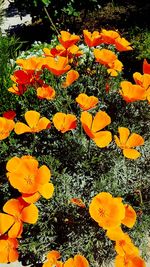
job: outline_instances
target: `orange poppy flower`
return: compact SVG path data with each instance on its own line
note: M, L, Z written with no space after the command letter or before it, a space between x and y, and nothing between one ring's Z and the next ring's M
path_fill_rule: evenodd
M17 58L16 63L24 69L22 70L30 71L41 70L41 68L44 62L45 58L41 57L29 57L31 58L23 59L18 59Z
M96 61L103 65L108 66L110 65L108 64L113 64L113 63L117 58L117 57L114 52L111 52L113 51L107 49L103 49L99 50L100 49L94 49L94 55L96 59Z
M62 34L58 37L59 42L66 48L66 49L75 44L80 40L80 37L76 35L72 34L68 33L70 32L64 31L59 32Z
M49 48L44 48L43 50L45 54L45 56L55 57L57 56L68 57L70 59L75 56L78 57L82 55L83 53L79 48L78 46L74 45L73 45L67 49L65 48L61 45L57 45L56 48L48 49Z
M127 204L123 205L125 206L125 216L123 220L122 219L122 224L126 225L127 227L132 228L134 225L136 221L136 216L137 218L135 210L132 208L133 207Z
M117 50L121 52L124 51L129 51L134 49L130 46L132 44L129 42L124 38L118 37L119 38L115 39L115 46Z
M13 238L9 238L8 236L2 236L0 239L0 263L9 263L17 261L19 256L18 251L16 250L18 247L18 243L17 239Z
M77 198L73 198L69 201L72 203L82 208L85 208L86 206L82 200L83 199Z
M72 66L68 65L68 59L65 57L57 56L59 57L55 58L49 57L45 58L45 63L43 64L43 68L46 68L51 71L54 75L59 76L67 72L71 67Z
M146 74L150 74L150 64L146 61L148 60L144 59L143 64L143 73Z
M6 117L0 117L0 140L2 140L6 138L10 135L10 132L14 129L15 123L13 120L5 118Z
M121 85L121 90L119 90L119 92L120 94L127 103L132 102L138 101L141 100L145 100L146 96L145 91L145 89L139 85L134 85L130 82L126 81L122 81L120 85Z
M18 84L20 85L13 84L12 87L8 88L8 91L14 94L19 95L19 96L24 94L27 90L27 87L24 85Z
M30 156L23 156L22 158L14 157L10 159L7 163L6 168L8 172L7 174L10 184L20 192L22 193L22 197L26 202L31 203L37 201L41 194L44 198L48 199L52 197L54 191L54 187L52 183L49 183L51 175L51 173L49 169L46 165L42 165L39 169L38 166L38 161L32 157Z
M137 247L135 247L135 246L132 242L129 236L127 236L129 235L124 233L124 237L123 235L122 239L116 241L115 249L117 253L121 256L125 256L126 254L131 255L131 254L138 255L139 255L139 251Z
M95 196L92 200L89 207L89 211L90 215L99 225L105 229L114 228L121 225L121 222L125 216L125 210L124 206L120 197L116 198L113 198L111 194L106 192L102 192Z
M16 115L15 111L11 110L9 110L3 113L3 117L7 119L12 120L16 117Z
M115 134L114 138L116 143L119 148L123 149L123 155L128 158L131 159L137 159L141 154L135 149L132 147L140 146L144 144L144 140L139 134L133 133L130 136L130 132L128 128L124 127L119 127L118 129L119 135L119 139Z
M62 132L63 133L67 132L67 131L75 129L77 125L77 119L75 115L71 114L67 114L59 112L57 113L53 116L53 121L54 125L57 130Z
M41 86L43 87L38 87L37 90L37 95L39 99L44 99L51 100L55 98L55 93L56 93L54 89L50 86L45 84L46 85Z
M55 250L51 250L53 251L48 252L47 256L47 260L43 265L43 267L51 267L55 265L56 267L60 267L59 266L61 267L63 265L59 264L62 262L58 261L58 260L61 256L59 252Z
M3 211L6 213L0 213L0 234L3 234L7 232L8 230L8 236L11 238L21 237L21 236L23 229L23 222L33 224L35 224L38 218L38 211L37 207L33 204L28 204L21 198L17 198L19 199L11 199L7 201L3 207Z
M25 124L21 122L17 122L14 129L15 133L19 135L25 133L36 133L46 129L49 129L51 127L50 120L45 117L40 118L40 113L32 110L31 111L27 111L25 114L25 119L28 125Z
M136 84L139 85L145 89L145 97L148 101L150 104L150 74L143 74L143 75L137 72L136 71L133 75L133 77L135 81Z
M136 84L141 86L147 90L150 88L150 75L148 74L143 74L143 75L138 72L135 72L133 75L134 80Z
M79 73L78 72L74 70L69 70L71 71L67 72L66 80L67 81L63 82L62 87L66 88L67 87L69 86L76 81L79 77Z
M102 148L108 146L112 139L112 135L111 132L107 131L101 131L102 129L111 123L111 119L107 113L102 111L97 112L94 118L92 118L92 115L86 111L83 111L81 115L81 119L82 126L87 135L95 142L98 147Z
M102 29L101 34L102 39L103 43L108 44L114 44L116 39L116 38L120 37L119 33L115 31L111 30L108 30Z
M97 97L93 96L89 96L83 93L81 93L81 95L80 93L76 99L76 102L79 104L80 108L84 110L85 111L90 109L95 108L95 107L99 101Z
M89 264L87 260L84 256L78 254L73 257L75 258L70 258L64 263L64 267L89 267Z
M87 30L83 30L84 40L87 46L88 45L90 47L97 46L101 44L102 43L102 39L101 34L97 31L95 31L92 33Z
M115 77L116 76L118 75L118 72L121 72L123 68L123 66L122 62L117 59L113 62L114 63L108 64L109 68L107 71L110 75L111 76Z
M121 255L116 256L115 261L115 267L146 267L146 265L144 261L141 257L138 256L133 254L134 255L130 255L120 256Z

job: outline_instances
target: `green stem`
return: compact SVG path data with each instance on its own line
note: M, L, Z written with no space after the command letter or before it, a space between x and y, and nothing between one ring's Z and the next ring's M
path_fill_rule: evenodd
M44 6L44 10L53 28L58 35L59 35L59 32L56 27L52 20L52 19L49 13L48 12L47 8Z
M87 154L87 158L90 159L90 148L91 142L91 138L89 138L88 145Z

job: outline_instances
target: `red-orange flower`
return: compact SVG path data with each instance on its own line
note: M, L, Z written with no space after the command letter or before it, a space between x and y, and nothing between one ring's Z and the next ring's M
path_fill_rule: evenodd
M65 57L57 56L59 57L55 58L49 57L45 58L45 61L43 65L43 68L46 68L51 71L54 75L59 76L67 72L71 67L72 66L68 65L68 59Z
M101 33L102 41L103 43L108 44L114 44L116 39L116 38L120 37L119 33L115 31L111 30L108 30L102 29Z
M120 94L127 103L129 102L133 102L141 100L145 100L146 94L145 95L145 90L142 86L138 85L134 85L130 82L126 81L122 81L120 85L121 85L121 90L119 90L119 92Z
M124 206L120 197L114 199L110 193L102 192L95 196L92 200L89 207L89 211L90 215L99 225L105 229L114 228L121 225L121 221L122 221L125 215L125 210Z
M101 34L97 31L95 31L92 33L87 30L83 30L84 40L86 44L90 47L97 46L101 44L102 42Z
M41 86L43 87L38 87L37 90L37 95L39 99L44 99L51 100L55 98L55 91L51 86L44 84L46 85Z
M71 46L77 43L80 39L80 37L76 35L72 34L68 33L70 32L64 31L59 32L62 34L58 37L59 42L60 42L66 49Z
M117 50L121 52L122 51L129 51L134 49L130 46L132 44L129 42L124 38L118 37L119 38L115 39L115 46Z
M120 256L121 255L116 256L115 263L115 267L146 267L146 265L144 261L141 257L138 256L133 254L134 255L130 255Z
M102 129L111 123L111 119L107 113L103 111L101 111L97 112L94 118L92 118L92 115L86 111L83 111L81 115L81 119L82 126L87 135L95 142L97 146L102 148L108 146L112 139L112 135L111 132L107 131L101 131Z
M75 258L70 258L64 263L64 267L89 267L89 264L87 260L84 256L78 254L73 257Z
M49 129L51 127L50 120L45 117L40 118L40 113L32 110L31 111L27 111L25 114L25 119L28 124L28 125L25 124L21 122L17 122L14 129L15 133L19 135L25 133L36 133L46 129Z
M26 202L31 203L37 201L40 197L40 195L47 199L51 198L53 194L54 188L53 184L49 183L51 175L51 173L49 169L46 165L42 165L39 169L38 166L39 165L37 160L30 156L23 156L22 158L14 157L10 159L7 163L6 168L8 172L7 175L9 181L12 186L22 193L22 197Z
M17 249L18 247L18 243L17 239L13 238L9 238L9 237L5 235L0 238L0 263L9 263L17 261L19 256Z
M20 85L13 84L12 87L8 88L8 91L14 94L19 95L19 96L23 94L27 91L27 87L25 85L19 84Z
M11 238L21 237L21 236L23 229L23 222L29 223L31 224L35 224L38 218L38 211L37 207L33 204L28 204L21 198L17 198L19 199L11 199L7 201L3 207L3 211L6 213L0 213L0 234L4 234L4 233L8 232L8 236Z
M57 130L62 132L63 133L67 132L67 131L75 129L77 125L77 119L75 115L71 114L67 114L59 112L57 113L53 116L53 121L54 125Z
M130 130L128 128L124 127L119 127L118 129L119 135L119 139L116 135L114 136L117 146L123 150L123 155L128 158L131 159L137 159L141 155L134 147L143 145L144 144L144 140L139 134L133 133L130 136Z
M99 101L97 97L93 96L89 96L83 93L81 93L81 95L80 93L76 99L76 102L79 104L80 108L84 110L85 111L90 109L95 108L95 107Z
M6 117L0 117L0 140L2 140L6 138L10 135L10 132L14 129L15 123L13 120L5 118Z
M67 81L63 82L62 86L65 88L69 86L76 81L79 77L79 73L78 72L74 70L69 70L71 71L67 72L66 80Z
M143 73L146 74L150 74L150 64L146 61L148 60L144 59L143 64Z
M86 207L83 201L81 200L83 199L77 198L71 198L70 202L80 207L85 208Z
M4 111L3 116L4 118L12 120L16 117L16 115L15 111L11 110L9 110L5 112Z

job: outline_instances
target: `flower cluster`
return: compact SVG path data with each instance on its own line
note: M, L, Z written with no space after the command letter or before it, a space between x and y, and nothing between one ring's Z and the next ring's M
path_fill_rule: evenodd
M106 232L107 238L108 236L110 240L115 241L115 248L117 255L115 261L115 267L127 267L131 266L136 267L144 267L146 266L143 260L139 255L139 251L137 247L133 244L128 234L122 231L121 224L122 224L130 228L134 226L136 219L136 213L133 208L129 205L122 202L122 198L118 197L113 197L110 193L102 192L93 198L89 206L89 211L90 215Z
M111 81L117 77L121 77L121 73L123 69L123 64L118 58L119 52L132 50L130 43L126 40L116 31L108 31L103 29L101 32L95 31L92 33L87 30L83 31L84 42L89 47L86 56L87 63L91 54L93 59L90 63L90 68L86 68L80 75L80 60L84 54L76 44L80 41L80 37L65 31L61 31L58 37L59 43L56 47L50 49L45 47L41 56L37 57L33 56L26 59L17 59L16 63L18 66L11 77L13 84L8 90L19 98L23 98L27 92L32 88L36 93L39 102L49 101L54 104L50 117L41 115L43 111L27 110L24 115L26 123L22 122L16 118L18 116L12 111L5 112L0 119L0 140L7 138L13 129L16 135L31 134L34 136L43 130L47 130L62 134L70 131L76 139L80 134L83 136L85 131L88 141L88 150L92 139L94 145L100 148L105 148L109 146L112 141L122 150L124 157L135 160L141 156L140 152L135 148L144 144L144 138L136 132L130 133L129 128L117 125L118 129L119 137L111 131L111 126L112 118L108 111L99 108L103 100L95 93L86 88L79 93L69 96L73 84L80 81L84 81L85 73L89 75L95 75L95 80L99 80L102 74L106 79L106 90L105 94L108 94L111 86ZM3 212L0 213L0 244L2 248L2 252L0 252L0 262L5 263L14 261L18 259L18 243L17 238L21 237L24 223L35 224L38 218L38 209L34 203L38 201L42 195L45 199L50 199L53 195L54 187L50 180L51 176L51 172L46 165L39 166L39 162L31 155L19 157L15 156L8 161L6 166L7 172L6 176L11 186L19 191L20 197L8 200L3 207ZM115 242L115 248L117 255L115 262L116 267L125 267L133 266L144 267L145 263L139 255L139 249L135 247L130 238L121 228L122 224L130 228L134 226L136 219L136 214L133 208L129 205L122 202L122 198L118 197L114 198L110 193L102 192L94 197L89 207L89 212L92 218L106 231L106 235ZM150 65L144 59L143 68L143 75L137 72L133 74L135 84L125 81L121 82L117 92L118 96L123 98L126 102L132 102L140 100L146 100L150 103ZM47 256L47 260L42 267L88 267L89 264L85 257L78 254L64 262L60 260L60 255L58 251L50 251ZM86 208L84 202L80 199L72 197L71 202L82 208ZM97 92L101 89L98 83ZM72 102L68 102L68 95Z
M17 238L21 238L23 230L23 223L35 224L38 219L38 209L34 203L39 199L41 195L45 198L48 199L52 197L54 190L53 184L49 182L51 175L49 168L45 164L38 168L38 161L31 156L22 156L21 158L15 157L11 158L7 163L6 167L7 171L7 177L11 185L21 193L20 197L16 199L11 199L6 202L3 207L3 213L0 213L0 242L2 249L0 256L0 262L5 263L12 262L17 260L19 255L17 250L18 246Z
M86 258L83 256L79 254L75 255L74 258L70 258L64 262L63 262L59 260L61 257L60 253L57 251L53 251L55 250L48 252L47 256L47 260L43 265L43 267L50 267L54 266L59 267L89 267L89 264Z

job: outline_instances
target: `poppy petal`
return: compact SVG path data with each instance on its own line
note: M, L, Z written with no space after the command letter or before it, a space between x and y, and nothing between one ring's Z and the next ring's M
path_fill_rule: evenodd
M74 258L74 265L78 267L89 267L89 264L87 260L84 256L80 255L75 255Z
M23 222L34 224L37 222L38 216L38 209L34 204L30 204L30 205L23 209L21 214L21 218Z
M25 124L21 122L17 122L15 125L14 132L15 130L15 133L19 135L27 132L32 132L32 131L29 126L28 126Z
M37 177L38 183L43 185L44 184L49 182L51 175L51 173L49 169L46 165L42 165L38 170Z
M93 120L92 127L92 131L95 132L99 131L104 128L111 123L111 119L109 115L105 112L104 111L100 111L98 112L97 112Z
M8 231L10 227L14 224L15 220L13 216L7 214L1 213L0 214L0 235L1 235Z
M21 237L21 236L23 229L23 225L21 221L16 221L18 222L15 222L13 226L11 228L8 233L8 236L11 238L17 238Z
M11 172L15 172L16 171L18 167L21 162L21 159L17 157L14 157L12 158L7 162L6 167L7 171Z
M37 126L37 125L39 121L40 117L40 113L32 110L31 111L27 111L25 114L25 118L30 128L38 127Z
M39 192L35 192L37 193L29 194L22 194L22 197L24 200L25 201L28 203L34 203L39 200L40 196Z
M39 121L37 126L39 130L40 131L45 129L49 129L51 127L50 120L45 117L42 117Z
M3 207L3 211L7 213L16 217L17 216L19 216L22 208L22 206L18 199L11 199L7 201Z
M85 111L86 112L82 112L81 115L80 122L81 120L82 126L87 135L91 138L95 137L94 136L94 135L91 130L92 126L92 120L93 122L92 116L89 112Z
M131 159L138 159L136 158L140 157L141 154L135 149L123 149L123 155L128 158Z
M142 145L144 144L144 139L138 134L134 133L133 132L127 141L126 146L130 148Z
M54 187L52 183L47 183L39 187L39 192L44 198L48 199L52 197L54 191Z
M107 131L101 131L97 133L96 132L94 139L93 137L93 141L97 144L96 145L101 148L108 146L109 144L112 140L112 136L111 132Z
M130 134L130 132L128 128L124 127L119 127L118 129L120 140L121 145L125 145Z
M136 216L137 218L135 210L130 205L126 204L125 207L125 218L122 220L122 224L126 225L127 227L132 228L134 225L136 221Z

